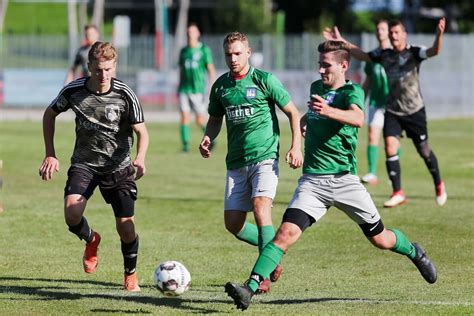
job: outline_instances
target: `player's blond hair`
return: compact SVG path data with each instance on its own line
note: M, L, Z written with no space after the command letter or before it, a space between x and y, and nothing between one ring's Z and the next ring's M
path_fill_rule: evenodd
M350 46L346 42L331 40L320 43L318 46L318 52L323 53L334 53L337 61L339 62L346 61L350 62Z
M111 43L107 42L103 42L97 41L99 42L94 43L91 48L88 54L89 63L90 62L95 61L98 61L102 59L108 61L113 60L117 60L118 56L118 54L116 50Z
M239 41L247 45L248 47L248 39L246 35L242 33L235 31L236 32L229 33L225 38L223 42L223 46L224 48L234 42Z

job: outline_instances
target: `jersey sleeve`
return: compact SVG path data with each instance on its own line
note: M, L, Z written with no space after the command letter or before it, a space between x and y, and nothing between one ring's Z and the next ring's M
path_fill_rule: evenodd
M204 53L204 62L206 66L212 64L213 64L213 59L211 50L209 46L205 45L203 49Z
M61 90L56 98L52 100L52 101L49 106L50 107L56 112L59 113L67 111L70 107L70 103L68 99L68 97L70 94L69 84Z
M218 87L217 82L217 80L213 85L210 92L208 111L208 115L215 117L221 117L225 115L225 110L222 105L220 101L220 97L221 91Z
M381 63L382 58L382 54L383 50L380 49L380 47L369 52L368 55L372 62L375 63Z
M413 55L418 62L422 62L424 60L428 58L427 53L427 48L423 46L411 46L410 49Z
M272 101L273 100L278 106L278 107L282 108L290 102L291 98L289 94L279 79L274 76L273 74L269 74L266 81L266 86L268 95Z
M356 84L352 85L353 89L347 93L347 104L349 105L354 104L358 106L361 110L364 110L364 104L365 104L364 100L365 96L362 87Z
M129 88L128 90L125 90L128 103L129 103L129 112L128 119L130 124L132 125L142 123L145 121L144 118L143 110L136 94Z

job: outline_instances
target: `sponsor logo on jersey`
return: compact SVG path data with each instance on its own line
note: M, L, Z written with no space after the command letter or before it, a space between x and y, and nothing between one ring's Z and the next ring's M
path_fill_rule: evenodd
M68 102L66 98L62 95L60 95L56 103L57 108L61 111L67 106Z
M230 106L226 108L226 115L227 119L232 121L235 123L240 121L244 121L246 118L251 117L254 115L254 109L249 105L251 104L241 104L243 105Z
M248 99L252 99L256 98L257 90L257 88L255 87L247 87L246 92L246 96Z
M336 92L335 91L331 91L327 93L324 97L325 100L328 105L332 104L333 103L336 96Z

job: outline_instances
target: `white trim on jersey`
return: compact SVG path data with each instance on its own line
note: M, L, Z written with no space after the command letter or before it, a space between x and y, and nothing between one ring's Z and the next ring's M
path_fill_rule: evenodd
M125 92L132 102L133 111L135 118L138 122L144 122L143 113L143 112L138 99L135 93L124 83L123 82L116 79L116 80L113 81L115 85L119 88L120 88Z
M418 46L420 47L419 56L419 57L423 59L427 59L428 58L427 53L427 48L424 46Z
M61 89L57 96L53 99L49 106L50 107L51 107L56 104L59 97L60 96L62 95L64 91L81 86L84 86L87 77L83 77L72 81Z

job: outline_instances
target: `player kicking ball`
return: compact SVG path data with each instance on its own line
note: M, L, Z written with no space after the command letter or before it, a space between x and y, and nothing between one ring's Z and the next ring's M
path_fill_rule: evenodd
M305 137L305 152L303 172L291 201L283 217L281 225L272 241L268 243L260 254L254 266L249 279L241 286L230 282L225 285L225 291L234 301L237 308L244 310L248 308L252 298L261 282L266 279L280 262L284 254L300 237L305 230L323 217L331 206L335 206L344 212L359 225L367 239L375 246L381 249L387 249L406 256L413 262L427 282L432 283L436 282L437 276L436 268L420 245L410 242L402 232L396 229L386 229L369 193L361 183L357 175L355 155L358 135L358 128L362 127L364 120L364 93L360 86L345 79L345 74L349 68L350 56L348 45L342 42L326 41L318 45L319 57L319 72L322 79L313 83L310 88L311 100L308 104L309 111L301 118L301 127Z

